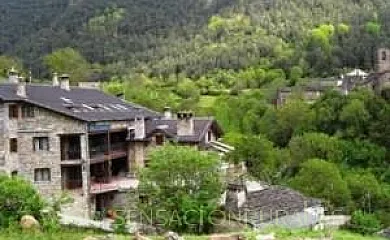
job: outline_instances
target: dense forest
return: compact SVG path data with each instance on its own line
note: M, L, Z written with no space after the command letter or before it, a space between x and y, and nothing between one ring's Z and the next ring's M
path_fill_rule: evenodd
M390 114L389 94L377 95L365 89L358 89L347 96L330 91L314 104L308 104L298 96L279 109L272 104L277 88L287 86L300 86L309 81L319 81L323 78L337 76L353 68L360 68L368 72L375 70L376 49L380 47L390 47L390 3L384 0L147 0L0 0L0 61L1 75L6 75L6 69L15 66L25 74L31 69L35 80L49 79L51 72L70 72L72 81L103 80L104 91L114 94L124 94L126 99L157 110L170 106L175 110L192 109L199 115L214 115L226 132L224 140L237 148L228 158L233 161L246 161L252 177L277 184L289 185L307 194L325 200L329 209L338 209L343 213L353 214L355 221L366 217L370 229L379 228L380 224L390 225L390 129L388 125Z
M82 54L88 62L104 65L109 76L126 73L130 69L134 72L144 72L149 75L166 77L171 74L184 73L187 77L196 78L220 68L237 70L257 65L262 58L268 59L273 67L283 69L286 73L294 65L299 65L304 71L304 75L325 75L338 72L347 67L358 67L369 70L373 68L373 52L377 46L389 44L389 11L387 0L315 0L311 1L257 0L166 0L162 1L142 0L53 0L49 1L35 0L18 0L12 1L0 0L0 16L0 54L20 57L27 68L31 68L37 77L47 77L48 70L42 60L45 55L62 48L71 47Z

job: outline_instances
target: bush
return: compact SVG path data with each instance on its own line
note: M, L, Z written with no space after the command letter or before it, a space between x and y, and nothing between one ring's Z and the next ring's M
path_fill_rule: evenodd
M18 222L23 215L31 215L38 219L42 218L41 217L40 213L44 206L44 202L43 201L36 190L27 182L21 179L17 178L12 178L5 176L0 176L0 227L8 227L12 223Z
M352 214L351 221L349 227L352 230L361 234L373 234L377 232L381 229L381 225L380 222L374 214L370 214L364 213L365 212L358 210L360 211L356 211Z
M123 234L127 232L126 223L126 218L123 216L120 215L116 217L113 226L115 233L119 234Z

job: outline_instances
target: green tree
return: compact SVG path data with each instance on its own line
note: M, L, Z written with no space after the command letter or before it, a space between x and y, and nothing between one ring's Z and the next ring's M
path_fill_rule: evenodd
M290 140L294 135L303 133L312 129L314 116L310 108L310 105L302 101L291 101L276 110L271 108L267 110L260 120L259 125L260 132L266 135L270 140L274 142L277 146L284 147L288 144Z
M365 28L366 32L372 35L373 36L374 36L378 37L380 33L381 29L381 25L378 22L370 21L366 23Z
M342 207L349 206L351 199L351 194L347 184L343 179L339 170L336 164L319 159L310 159L302 164L299 173L295 177L291 179L290 184L292 187L310 196L326 200L330 207Z
M212 225L212 213L217 208L219 199L222 192L220 177L218 170L220 165L220 161L216 155L210 153L200 152L194 148L169 145L152 151L150 155L150 163L148 167L141 170L140 183L139 191L148 197L151 201L145 204L141 204L139 207L147 212L153 212L153 224L161 224L166 228L181 232L188 232L201 233L211 231Z
M380 184L376 178L372 173L365 171L350 171L346 174L345 179L351 192L351 195L356 207L363 210L367 212L372 212L378 207L377 203L380 197L381 192L381 188Z
M71 80L75 82L78 81L84 81L89 75L91 70L91 66L81 54L77 51L71 48L63 48L65 49L60 49L44 57L44 62L49 69L53 72L70 74Z
M342 153L343 157L340 163L344 164L351 167L371 169L379 173L384 172L387 166L386 161L386 150L385 148L372 143L366 140L354 140L352 141L339 141L339 149Z
M384 147L389 148L390 146L390 124L387 123L390 121L390 106L388 105L387 105L383 107L385 108L379 110L378 113L378 119L375 121L371 122L369 129L370 129L369 134L370 139L375 143Z
M302 68L298 66L295 66L290 69L290 77L289 75L290 81L290 85L294 86L299 80L303 76L303 72Z
M277 183L281 178L284 171L286 167L289 163L288 153L284 151L274 147L272 142L268 140L263 136L246 136L242 137L238 144L235 146L235 150L228 155L228 158L232 161L236 163L245 162L247 166L249 173L257 179L273 183Z
M322 133L305 133L305 134L293 137L288 145L289 149L294 166L297 166L306 160L318 158L320 159L337 161L341 160L343 156L340 147L340 140L335 137L332 137Z
M9 56L0 56L0 76L5 77L6 77L9 69L14 68L19 71L21 71L23 70L23 66L21 61L18 58Z
M344 137L349 138L359 138L364 137L367 133L368 127L370 120L370 115L366 108L364 103L362 100L354 99L344 106L340 114L340 121L345 125L345 130L341 133Z
M315 117L314 124L317 130L318 131L326 133L330 135L335 134L338 130L342 128L342 124L339 118L341 112L347 100L345 96L344 96L338 92L334 91L328 91L317 101L316 101L312 107Z

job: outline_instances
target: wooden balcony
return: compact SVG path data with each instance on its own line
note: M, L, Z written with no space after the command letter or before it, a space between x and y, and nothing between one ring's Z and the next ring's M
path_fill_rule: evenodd
M77 150L69 150L61 153L61 165L64 166L75 166L80 165L82 164L81 151Z
M90 152L91 163L93 164L96 163L100 163L109 160L126 157L128 154L128 150L126 141L122 143L113 143L109 149L107 145L103 146L91 147Z
M131 177L112 177L111 179L107 179L103 181L92 181L90 191L91 194L98 194L115 191L125 190L134 189L138 187L138 185L139 181L135 178Z

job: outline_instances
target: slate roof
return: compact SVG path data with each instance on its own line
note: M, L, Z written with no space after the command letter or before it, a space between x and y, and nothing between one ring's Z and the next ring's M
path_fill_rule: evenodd
M150 136L157 131L165 133L168 137L175 138L179 142L191 142L196 143L201 142L210 127L215 127L218 133L222 133L221 129L213 118L194 118L194 134L186 136L177 136L177 119L155 119L152 121L146 121L146 136Z
M240 211L247 212L249 221L253 224L257 225L263 222L269 221L279 217L296 214L296 213L303 212L305 208L313 207L321 205L321 201L316 199L306 197L300 193L291 189L285 187L277 186L270 186L270 187L260 190L247 193L247 197L245 203L241 206Z
M146 118L151 118L160 116L160 114L138 105L124 101L118 98L110 96L98 90L73 87L68 91L58 87L46 85L26 85L27 98L20 97L16 94L17 84L0 84L0 101L19 101L28 103L39 106L64 115L80 120L89 122L102 121L108 121L131 120L138 116L142 116Z
M241 207L228 209L239 216L239 219L253 226L257 227L269 223L278 219L288 219L287 216L296 216L304 212L304 210L308 208L321 206L322 202L317 199L307 197L296 191L287 187L270 185L260 182L256 182L249 184L250 182L237 181L228 185L233 190L242 190L246 191L244 200ZM226 203L230 208L230 204Z

